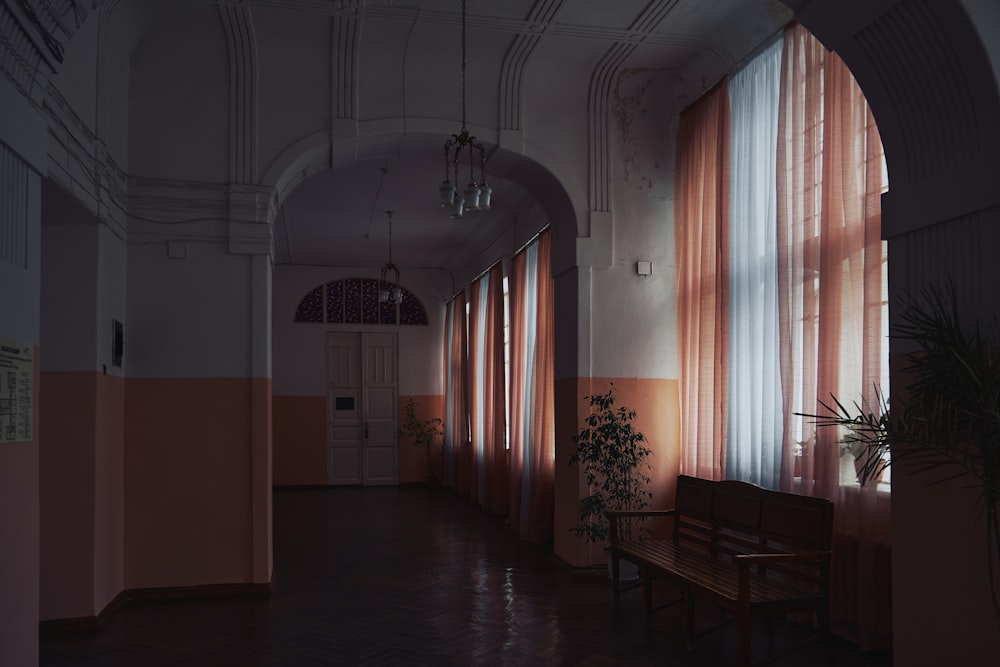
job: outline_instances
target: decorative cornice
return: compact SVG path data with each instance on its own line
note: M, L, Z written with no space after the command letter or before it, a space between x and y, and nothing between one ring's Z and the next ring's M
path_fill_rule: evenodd
M48 129L48 175L74 196L87 209L119 235L123 237L125 232L125 209L127 198L127 175L108 151L106 146L76 113L54 85L49 84L43 107Z
M257 179L258 105L257 60L257 48L250 9L243 4L224 3L218 6L226 32L229 49L230 61L230 181L239 184L255 183Z
M500 130L521 130L521 95L523 84L523 75L527 62L535 48L543 38L544 33L554 22L565 5L564 0L538 0L532 8L528 20L532 27L529 32L518 34L508 50L501 68L500 89Z
M725 46L688 35L652 32L663 23L662 16L657 17L658 11L669 12L677 0L656 1L642 13L642 17L626 29L600 26L555 24L555 17L546 18L548 9L555 5L554 0L539 0L526 19L479 15L467 17L467 26L479 29L527 35L549 35L610 42L632 42L668 46L685 46L710 52L720 59L728 68L735 64L735 59ZM351 16L360 12L358 0L244 0L247 5L306 12L328 16ZM365 6L363 12L365 17L404 21L412 21L413 7L387 4ZM424 23L460 26L460 12L421 8L420 19ZM224 0L208 0L219 5ZM557 0L561 6L566 0Z
M40 107L47 88L47 77L55 72L62 60L66 45L89 15L84 2L73 0L0 0L0 71L4 72L20 92L36 107ZM96 0L91 2L96 8Z
M129 181L128 211L130 240L182 240L225 243L232 254L265 254L273 257L273 241L269 213L274 191L272 187L242 184L225 184L186 180L131 177Z
M339 119L357 119L356 97L358 54L361 38L361 22L359 18L360 8L357 0L339 3L344 9L334 15L331 22L331 48L332 96L332 111L334 123Z
M0 67L23 96L37 106L39 102L32 97L38 90L34 85L43 63L47 64L49 70L54 71L53 66L44 58L44 53L23 22L4 0L0 5Z

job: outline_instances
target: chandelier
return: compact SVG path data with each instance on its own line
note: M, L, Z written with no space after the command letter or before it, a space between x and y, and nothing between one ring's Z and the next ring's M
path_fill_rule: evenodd
M444 142L444 156L445 178L439 188L442 207L450 207L452 219L462 218L464 211L478 211L490 209L493 190L485 181L486 152L483 144L477 141L475 136L470 135L466 123L466 0L461 1L461 71L462 123L460 132ZM468 157L470 181L467 187L460 194L457 190L458 177L460 164L465 153ZM476 182L475 173L476 151L479 158L479 183Z
M382 266L380 275L379 296L380 303L387 303L392 302L399 305L402 301L402 290L399 285L399 272L398 268L392 261L392 219L393 211L387 209L388 227L388 245L389 249L388 262ZM390 281L390 275L393 277Z

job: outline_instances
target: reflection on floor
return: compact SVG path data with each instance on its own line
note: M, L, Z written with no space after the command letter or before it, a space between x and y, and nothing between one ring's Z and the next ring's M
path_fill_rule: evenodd
M40 645L42 667L176 667L258 667L343 665L633 665L722 666L736 664L736 629L734 625L700 638L690 650L685 646L677 613L671 609L656 615L651 633L646 633L640 589L628 592L618 613L613 610L609 580L602 574L571 572L554 561L548 547L521 542L498 517L490 516L447 490L418 487L276 489L274 495L275 592L269 596L126 603L98 635L45 637ZM836 666L889 667L889 655L860 653L853 645L837 640L834 653ZM816 641L781 658L775 665L801 666L826 665L828 656ZM805 629L784 622L776 624L774 645L780 649L801 637ZM755 657L765 657L769 650L763 623L754 634ZM715 621L715 609L698 610Z

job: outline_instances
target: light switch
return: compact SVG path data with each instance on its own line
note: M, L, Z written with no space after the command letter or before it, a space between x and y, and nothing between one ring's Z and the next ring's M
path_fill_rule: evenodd
M637 260L636 266L637 274L641 276L647 276L651 275L652 271L652 262L647 260Z

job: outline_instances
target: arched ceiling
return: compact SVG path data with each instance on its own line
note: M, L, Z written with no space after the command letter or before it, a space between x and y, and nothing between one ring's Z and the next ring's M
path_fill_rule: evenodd
M457 276L497 257L487 257L499 242L511 250L543 224L545 196L532 181L517 177L516 152L491 157L486 178L495 189L493 209L454 220L439 206L437 188L444 175L442 139L461 128L460 0L246 0L256 42L260 85L260 173L274 167L276 153L310 133L329 129L334 145L346 126L355 138L330 150L352 153L309 168L283 193L274 230L276 264L369 267L384 264L388 255L387 210L393 210L393 260L401 267L442 268ZM710 85L790 19L790 11L776 0L467 0L467 121L493 155L503 128L552 155L552 162L568 161L580 176L567 184L578 212L587 210L588 165L577 157L558 155L560 142L534 129L552 122L586 156L588 99L597 79L614 76L621 67L648 67L681 75L696 69L702 86ZM282 105L318 122L309 127L280 121ZM575 110L562 129L560 104ZM273 92L284 85L301 92L285 96ZM182 5L171 3L169 12L175 21ZM469 181L463 164L459 189ZM205 2L192 2L203 17ZM166 12L163 5L151 4L153 11ZM523 172L537 172L537 162Z

